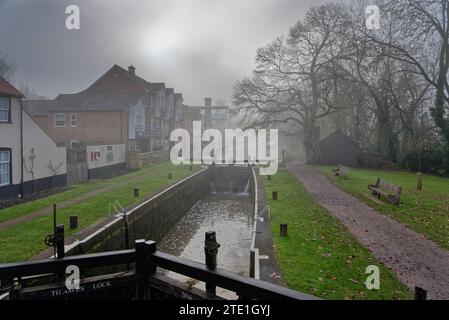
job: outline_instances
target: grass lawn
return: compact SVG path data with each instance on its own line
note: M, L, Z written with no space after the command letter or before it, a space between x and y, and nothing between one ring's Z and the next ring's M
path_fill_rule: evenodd
M449 179L440 177L430 176L424 176L423 181L423 191L416 190L417 179L416 174L402 171L389 171L358 169L351 169L349 179L341 179L332 175L331 170L336 167L322 166L316 166L316 168L324 173L339 187L343 190L352 194L364 202L378 211L388 215L397 220L405 224L410 228L432 240L445 249L449 249ZM366 186L369 184L374 184L378 178L382 178L389 182L402 186L402 193L400 206L396 206L389 204L379 204L367 197L370 193Z
M283 275L283 279L290 288L327 299L411 299L412 295L406 286L399 281L391 271L386 268L363 246L355 239L343 225L326 210L317 204L306 192L298 180L286 170L280 170L270 181L263 179L268 199L271 199L271 191L279 191L279 201L268 200L272 215L272 227L277 256ZM367 277L365 271L368 265L380 266L380 290L368 290L364 284ZM288 223L288 237L282 239L279 235L279 227L280 223Z
M116 188L108 192L103 193L80 203L67 208L58 210L57 215L57 222L62 223L68 226L69 216L75 213L78 215L79 228L75 230L66 229L66 237L84 228L102 218L108 215L109 202L117 200L125 207L142 200L149 195L157 191L167 185L183 178L191 174L188 166L176 166L169 163L163 163L150 166L131 174L102 181L101 180L92 182L93 189L116 183L120 183L120 181L132 177L138 177L147 176L149 179L137 179L124 186ZM52 213L14 226L6 229L0 230L0 263L25 260L47 249L43 241L45 236L52 233ZM38 206L48 206L56 200L40 199L35 202L44 202L45 205L40 203ZM133 192L134 188L140 188L140 196L135 198ZM84 190L91 189L90 182L80 187ZM173 180L168 180L168 172L173 173ZM36 205L32 201L29 205L35 209ZM19 206L25 209L27 204ZM14 209L9 207L7 210ZM63 196L68 199L67 195Z

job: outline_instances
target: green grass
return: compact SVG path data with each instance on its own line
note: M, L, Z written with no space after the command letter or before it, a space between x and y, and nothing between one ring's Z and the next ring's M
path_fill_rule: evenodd
M154 167L150 166L137 171L134 171L125 175L120 176L109 179L93 180L70 187L68 190L40 199L4 209L0 209L0 222L4 221L34 212L44 208L47 208L55 204L78 197L101 188L110 187L125 180L130 180L139 179L146 176L150 176L154 171ZM164 163L162 164L158 164L157 168L164 170L169 170L172 166L168 163Z
M449 179L435 176L424 176L423 181L423 191L416 190L417 180L416 174L403 171L391 171L356 169L351 169L349 179L344 179L332 176L331 170L335 167L323 166L316 166L316 168L327 175L338 187L347 192L352 194L364 202L378 211L390 216L400 222L438 244L445 249L449 249ZM370 193L366 186L369 184L374 184L378 178L382 178L387 181L394 184L400 185L402 189L401 202L399 206L395 206L387 203L383 204L379 204L367 197Z
M187 166L175 166L169 163L164 163L151 166L133 173L130 175L137 176L148 176L148 179L139 179L126 185L101 194L80 203L64 209L58 210L57 215L58 223L62 223L68 226L69 216L75 213L78 215L79 228L75 230L66 229L66 237L86 227L104 217L108 214L109 202L117 200L125 207L142 200L149 195L161 189L169 184L181 179L192 173ZM52 233L52 214L40 217L0 231L0 263L15 261L25 260L41 252L46 249L43 241L45 236ZM104 181L104 185L97 181L93 183L97 187L101 187L114 183L119 183L121 179L126 179L129 175ZM133 192L134 188L140 188L140 196L135 198ZM168 180L168 172L173 173L173 180Z
M277 256L282 272L284 281L292 289L308 293L326 299L412 299L411 293L395 276L391 271L386 268L363 246L357 241L343 225L326 210L317 204L306 192L298 180L287 171L282 170L269 181L264 178L267 198L271 199L271 191L279 191L279 201L268 200L272 215L272 227ZM368 265L380 266L380 290L368 290L364 284L367 277L365 271ZM279 237L279 227L281 223L288 223L288 236L284 238Z

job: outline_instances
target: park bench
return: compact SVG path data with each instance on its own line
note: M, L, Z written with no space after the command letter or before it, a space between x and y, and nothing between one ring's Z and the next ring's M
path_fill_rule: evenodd
M400 198L402 190L401 186L399 186L389 183L384 180L380 178L379 178L376 183L377 184L372 185L368 185L368 189L372 191L374 196L375 195L380 199L381 196L383 196L391 203L395 205L399 205L400 201Z
M350 168L349 167L341 166L343 165L338 165L338 168L331 171L337 176L343 177L347 178L349 175Z

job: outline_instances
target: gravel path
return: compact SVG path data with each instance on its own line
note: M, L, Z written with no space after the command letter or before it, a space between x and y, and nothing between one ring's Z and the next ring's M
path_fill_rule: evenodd
M416 285L428 290L428 299L449 299L449 252L439 247L431 241L411 230L402 224L385 215L379 213L356 198L342 191L329 181L327 177L319 173L309 166L296 163L288 164L288 169L299 179L306 189L315 199L322 206L328 210L345 225L354 236L364 245L387 267L393 270L401 281L413 290Z

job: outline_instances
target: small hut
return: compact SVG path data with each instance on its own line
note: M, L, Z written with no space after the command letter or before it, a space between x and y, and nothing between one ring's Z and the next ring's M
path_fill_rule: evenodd
M320 142L320 164L329 165L343 165L351 167L357 166L358 162L357 160L359 151L359 147L357 143L352 139L345 134L340 130L336 130L324 138Z

